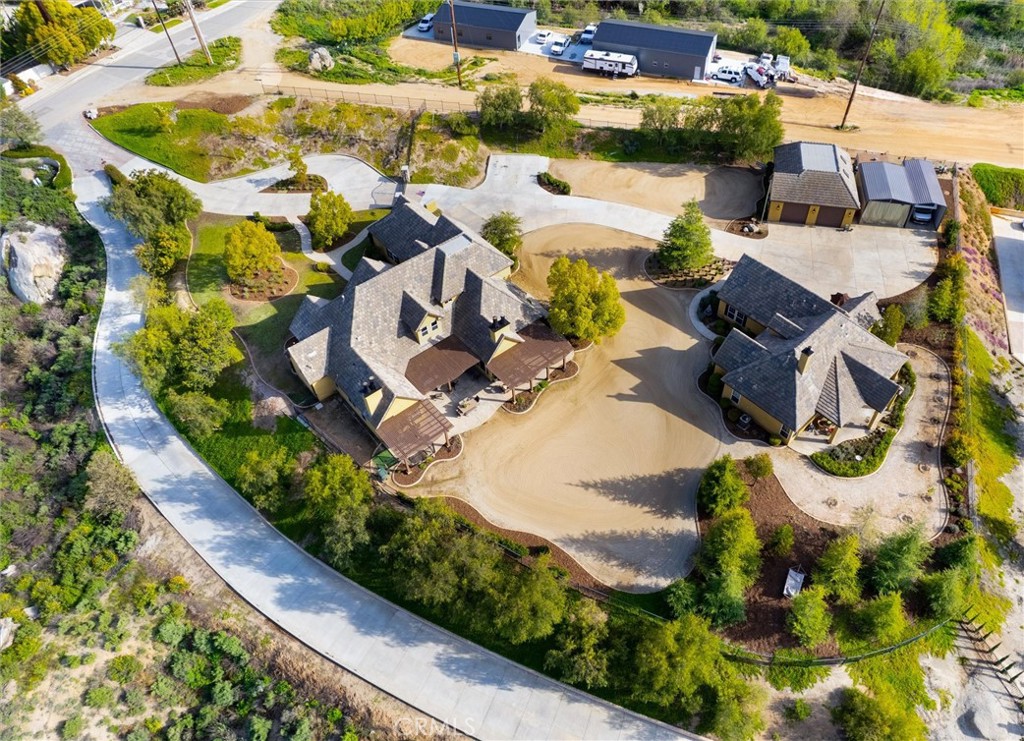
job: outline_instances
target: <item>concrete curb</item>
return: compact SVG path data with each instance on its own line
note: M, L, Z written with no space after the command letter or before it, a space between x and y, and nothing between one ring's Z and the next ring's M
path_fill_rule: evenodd
M712 290L719 290L725 281L721 280L697 293L688 306L688 315L695 329L706 339L713 341L719 337L707 327L699 317L699 304L704 297L709 295Z

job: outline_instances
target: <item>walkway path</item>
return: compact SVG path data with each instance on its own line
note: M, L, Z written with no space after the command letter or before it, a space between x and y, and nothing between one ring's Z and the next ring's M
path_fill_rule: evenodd
M1001 286L1004 297L1011 355L1024 364L1024 222L1019 218L993 214L992 221L995 236L994 241L998 259Z
M349 581L300 549L272 527L196 455L162 415L134 375L113 352L111 347L141 325L141 314L130 289L131 280L141 273L131 253L135 242L120 224L110 219L98 203L109 194L106 177L95 171L95 159L71 157L79 209L100 232L108 255L107 287L94 345L94 372L97 407L113 446L158 509L223 579L253 606L308 646L387 692L464 733L481 738L526 739L577 737L599 739L699 738L602 701L515 664L416 617Z

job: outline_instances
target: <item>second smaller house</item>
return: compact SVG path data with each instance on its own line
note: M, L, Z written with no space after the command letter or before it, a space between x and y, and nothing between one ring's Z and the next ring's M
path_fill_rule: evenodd
M830 302L746 255L742 257L718 293L718 316L735 325L714 355L715 372L722 382L722 396L766 431L787 443L810 425L830 431L830 443L843 427L873 430L902 390L895 378L909 358L868 331L879 318L874 293L852 298L839 294Z
M502 49L516 51L535 33L537 24L536 10L454 0L454 22L458 43L470 46ZM433 19L433 33L436 40L452 42L452 6L445 1L439 7Z
M769 195L768 221L840 227L851 225L860 204L851 158L846 151L832 144L805 142L796 142L776 147L774 151L774 166Z
M860 162L857 175L862 203L861 224L898 227L924 227L937 228L946 212L945 200L933 166L927 159L908 159L902 165L889 162L876 161Z

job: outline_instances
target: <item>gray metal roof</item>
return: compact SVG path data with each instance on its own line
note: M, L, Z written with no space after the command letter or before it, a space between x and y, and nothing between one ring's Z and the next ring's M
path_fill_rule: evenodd
M774 201L846 208L860 208L860 203L851 160L846 152L834 145L808 142L795 142L776 147L774 151L774 172L772 179L770 199Z
M723 381L744 397L791 429L798 429L817 412L841 426L857 419L857 414L865 407L883 411L900 388L892 379L908 358L870 333L863 322L870 314L865 307L871 293L850 301L853 311L833 305L745 255L718 294L735 299L727 303L739 308L743 301L739 294L745 287L755 294L755 301L762 302L769 296L776 311L766 325L771 326L753 340L737 329L731 331L715 356L715 363L724 369ZM807 347L813 351L803 374L799 370L799 358ZM788 310L776 297L790 297L795 302ZM739 281L730 285L738 269Z
M926 205L945 206L946 201L932 163L924 159L907 159L904 163L904 168L916 205Z
M526 18L535 11L529 9L517 8L454 0L456 25L469 27L488 28L499 30L512 31L518 30ZM439 6L434 18L435 23L450 23L451 17L448 3L444 2Z
M593 40L596 49L603 43L619 44L662 51L706 57L715 46L717 35L713 33L689 30L681 28L617 20L605 20L600 23Z
M904 167L892 162L863 162L859 169L863 191L861 195L864 203L872 201L888 201L907 204L915 204L915 200Z

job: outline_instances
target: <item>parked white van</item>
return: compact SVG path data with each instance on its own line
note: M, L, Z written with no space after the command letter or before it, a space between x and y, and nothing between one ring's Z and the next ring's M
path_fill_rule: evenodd
M743 76L743 71L734 67L724 66L720 66L711 75L712 79L724 81L732 83L740 81Z

